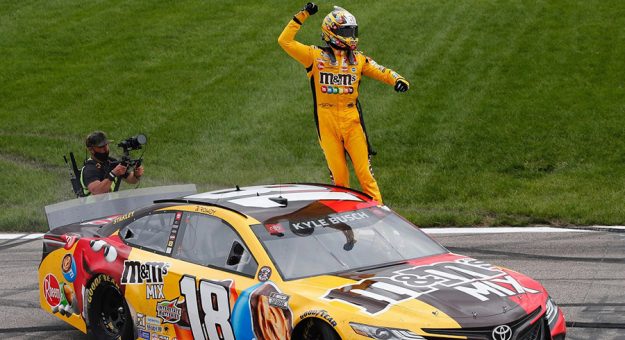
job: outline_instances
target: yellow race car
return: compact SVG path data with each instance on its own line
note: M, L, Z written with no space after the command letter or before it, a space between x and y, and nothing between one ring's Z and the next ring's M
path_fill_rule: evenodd
M541 284L519 273L450 252L387 207L354 190L319 184L290 184L236 188L156 201L150 206L125 213L54 228L44 236L43 258L39 268L40 302L42 308L96 339L386 339L454 339L529 340L564 339L566 330L563 316Z

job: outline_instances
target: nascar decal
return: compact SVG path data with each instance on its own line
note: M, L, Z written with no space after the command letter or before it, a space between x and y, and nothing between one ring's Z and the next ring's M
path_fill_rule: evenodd
M535 294L540 292L523 286L509 274L489 264L469 258L462 258L451 262L447 261L427 265L410 267L382 273L373 277L364 279L354 284L347 285L328 291L323 298L329 300L335 300L358 306L366 313L373 315L386 311L390 306L412 299L419 299L434 306L438 305L439 298L435 296L437 293L444 294L448 301L453 300L452 296L458 296L457 300L467 301L467 297L475 303L482 303L490 301L494 297L509 297L525 293Z

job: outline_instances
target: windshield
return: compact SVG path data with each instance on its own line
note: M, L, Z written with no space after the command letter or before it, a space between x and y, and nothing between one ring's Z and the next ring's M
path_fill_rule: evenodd
M280 219L253 226L252 229L270 255L285 280L341 272L393 263L447 252L448 251L413 225L386 208L372 207L364 209L338 213L321 215L305 214L299 218Z

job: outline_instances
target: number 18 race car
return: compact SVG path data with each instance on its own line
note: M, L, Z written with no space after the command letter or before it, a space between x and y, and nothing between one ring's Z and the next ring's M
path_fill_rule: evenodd
M293 184L239 188L192 195L177 199L155 201L153 205L123 214L54 228L44 236L43 257L39 269L40 303L42 308L96 339L388 339L438 340L450 339L528 340L565 339L564 316L540 283L514 271L450 252L403 218L360 192L326 185Z

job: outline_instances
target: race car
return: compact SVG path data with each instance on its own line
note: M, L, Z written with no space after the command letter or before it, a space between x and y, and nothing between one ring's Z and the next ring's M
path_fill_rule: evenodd
M345 188L319 184L284 184L235 188L155 201L152 205L122 214L54 228L44 236L42 261L39 268L40 304L43 309L97 339L416 339L564 340L566 331L563 314L539 282L514 271L450 252L408 221L363 193Z

